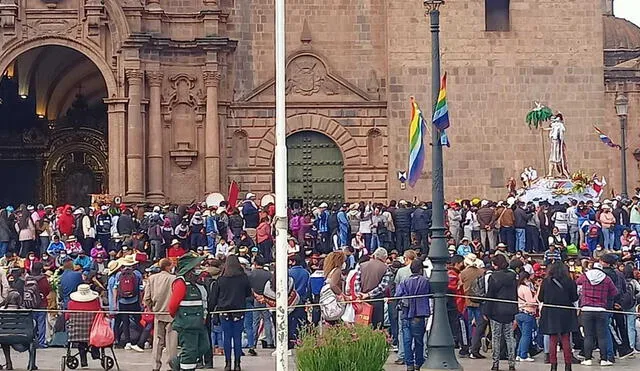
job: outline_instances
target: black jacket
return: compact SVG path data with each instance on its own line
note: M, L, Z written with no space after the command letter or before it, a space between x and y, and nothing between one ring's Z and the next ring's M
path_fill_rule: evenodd
M575 332L579 329L577 314L575 310L559 308L549 307L545 305L542 309L539 326L542 333L548 335L552 335ZM557 280L548 277L544 279L539 292L539 300L545 304L572 307L574 302L578 300L578 296L576 282L568 278Z
M246 307L246 299L252 295L251 287L247 275L243 273L243 274L230 277L221 276L217 279L217 283L210 294L212 297L209 303L209 311L219 311L245 309Z
M517 277L515 272L511 270L494 271L488 280L488 284L486 298L506 300L511 302L509 303L505 302L487 301L484 307L485 315L490 319L502 323L509 323L513 322L518 311L518 307L517 302L518 298L517 291Z
M522 229L526 228L527 223L527 219L528 219L526 211L520 207L516 207L514 211L513 212L515 221L514 224L514 228Z
M416 209L413 213L411 217L412 225L412 231L424 231L428 230L431 226L431 221L432 213L431 209L421 208L421 207Z
M410 232L412 224L412 217L413 209L404 207L396 209L396 218L395 223L396 231Z
M119 234L122 235L131 235L135 228L135 224L131 216L127 214L123 214L118 218L117 225L117 229Z

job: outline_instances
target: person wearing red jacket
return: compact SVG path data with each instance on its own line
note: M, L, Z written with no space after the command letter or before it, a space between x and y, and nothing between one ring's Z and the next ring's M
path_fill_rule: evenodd
M460 357L468 357L469 353L469 343L468 334L463 316L466 306L466 300L462 282L459 277L460 272L464 269L464 258L460 255L455 255L449 259L448 276L448 294L457 295L459 296L449 296L447 300L447 309L450 326L455 340L458 344L460 348L459 353Z
M178 277L173 283L168 308L169 313L173 318L173 328L178 334L178 343L180 347L179 356L169 362L173 371L184 371L195 370L198 362L207 352L211 353L212 349L209 343L209 333L205 325L207 301L206 290L198 278L201 272L201 263L204 257L191 252L180 257L177 266L177 272Z
M75 224L74 218L72 214L71 205L65 205L61 213L58 218L57 226L59 231L61 235L69 236L73 234L74 226L74 222Z

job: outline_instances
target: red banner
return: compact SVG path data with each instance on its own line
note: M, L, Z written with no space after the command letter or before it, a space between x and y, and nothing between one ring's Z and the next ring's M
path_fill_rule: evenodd
M230 208L232 208L236 207L236 203L237 203L240 190L239 186L236 181L231 181L228 192L228 205L227 209L230 210Z

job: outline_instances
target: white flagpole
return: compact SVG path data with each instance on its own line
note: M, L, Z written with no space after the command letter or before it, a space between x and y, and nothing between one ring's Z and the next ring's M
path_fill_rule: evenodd
M276 140L275 155L275 188L276 210L276 350L276 371L288 371L288 284L287 237L288 226L287 213L287 156L286 139L285 72L286 68L285 37L285 0L275 0L275 63L276 71L275 86L276 112L275 135Z

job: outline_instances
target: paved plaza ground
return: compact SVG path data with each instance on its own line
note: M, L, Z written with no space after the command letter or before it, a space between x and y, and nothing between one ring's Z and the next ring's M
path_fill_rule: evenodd
M121 371L152 371L150 349L141 354L133 351L116 350ZM243 357L242 369L249 371L257 370L262 371L275 370L275 361L270 352L259 350L259 357ZM60 359L65 350L57 348L42 350L38 352L38 366L40 371L53 371L60 370ZM574 365L574 370L581 371L607 369L619 371L627 371L636 370L640 364L640 359L622 360L611 367L587 367L579 365ZM490 360L479 360L461 359L460 361L466 371L490 370ZM549 366L544 364L540 354L534 363L520 363L516 365L518 370L537 371L549 370ZM26 353L17 354L12 352L15 370L26 370ZM389 362L384 371L404 371L406 366L398 366L391 363L396 358L394 353L389 358ZM223 357L215 357L214 370L222 370L224 365ZM95 361L90 361L88 370L101 370L99 362ZM290 370L295 370L295 362L292 358L290 365ZM502 369L507 370L507 365L504 361ZM352 370L356 371L368 371L366 370ZM563 371L563 366L558 368ZM0 359L4 359L0 354Z

